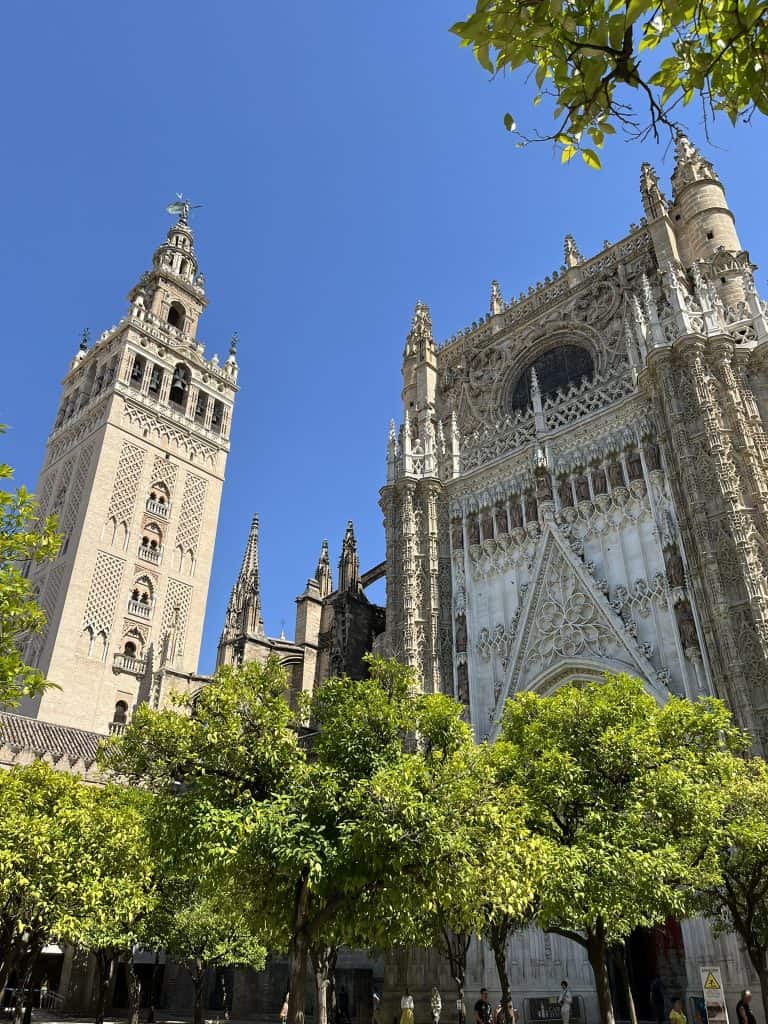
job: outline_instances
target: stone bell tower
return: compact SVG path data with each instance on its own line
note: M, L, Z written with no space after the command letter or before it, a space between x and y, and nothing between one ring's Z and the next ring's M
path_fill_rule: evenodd
M234 338L225 364L206 357L196 329L207 302L188 218L189 204L184 200L171 208L179 217L152 258L152 266L129 293L129 312L90 347L83 341L63 381L61 403L47 446L37 491L41 515L56 514L64 540L57 560L32 569L32 578L48 620L45 633L30 640L25 657L57 686L19 710L49 721L101 732L120 731L140 694L150 694L161 669L194 674L197 666L238 372Z

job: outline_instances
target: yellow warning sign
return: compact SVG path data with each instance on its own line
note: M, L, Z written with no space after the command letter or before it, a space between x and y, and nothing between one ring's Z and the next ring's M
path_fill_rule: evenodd
M721 983L710 970L704 979L703 988L706 990L721 990Z

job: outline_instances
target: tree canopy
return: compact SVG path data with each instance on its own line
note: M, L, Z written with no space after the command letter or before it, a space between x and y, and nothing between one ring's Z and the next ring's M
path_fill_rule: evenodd
M500 777L516 784L523 793L527 828L546 846L548 865L538 893L537 918L541 925L584 946L593 969L603 1024L612 1024L613 1014L605 954L611 945L624 941L636 927L660 924L670 917L684 918L692 907L691 892L713 882L719 870L711 835L722 815L726 793L739 761L733 755L744 747L745 739L735 728L725 707L716 700L688 701L674 698L660 708L638 681L622 675L598 684L570 684L545 698L521 692L506 707L498 752Z
M660 127L677 128L682 108L697 100L706 123L720 111L734 123L741 118L748 120L757 112L768 115L768 4L763 0L572 0L477 0L475 10L451 29L473 52L480 65L493 76L503 72L527 71L536 85L532 103L551 107L555 126L549 131L525 128L519 133L522 142L550 139L560 144L564 163L578 152L590 167L600 167L597 151L618 128L631 137L658 136ZM506 128L517 131L515 118L509 112L505 117Z
M178 865L201 863L236 883L250 928L271 948L288 950L290 983L289 1021L301 1021L304 1011L305 964L309 952L316 967L318 998L327 990L327 972L339 945L385 946L406 942L429 945L439 925L471 932L481 925L488 892L495 902L516 913L531 899L525 880L513 869L515 812L494 802L496 779L486 748L475 745L459 704L442 695L419 695L411 669L372 656L367 679L331 678L318 687L309 708L293 711L287 698L285 674L276 661L224 670L185 708L189 715L139 708L124 736L109 741L105 762L128 777L141 778L169 805L163 815ZM497 872L489 870L489 850L498 849ZM301 733L301 722L311 721L310 733Z
M719 877L701 893L699 907L714 923L716 931L732 931L738 935L759 977L764 1004L768 1006L768 767L761 758L751 758L742 763L728 786L724 814L716 839L720 872Z
M45 680L40 672L24 664L20 644L30 635L41 631L45 624L45 615L37 603L32 584L25 571L32 564L54 557L59 548L60 539L56 533L56 521L53 516L40 523L35 498L22 486L15 490L0 489L0 705L15 706L22 697L36 695L45 687ZM0 464L0 481L12 481L14 471L7 464ZM0 434L6 429L0 425Z

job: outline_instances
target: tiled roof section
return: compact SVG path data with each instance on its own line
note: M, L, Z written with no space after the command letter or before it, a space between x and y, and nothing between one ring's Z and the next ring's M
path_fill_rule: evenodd
M79 759L88 765L95 761L98 744L104 737L99 734L67 726L59 725L6 712L0 712L0 746L8 746L28 750L38 755L49 754L56 759L66 756L73 761Z

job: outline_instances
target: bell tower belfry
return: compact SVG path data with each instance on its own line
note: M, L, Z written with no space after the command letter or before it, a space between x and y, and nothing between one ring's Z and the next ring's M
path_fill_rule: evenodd
M85 337L62 383L62 400L47 446L37 488L41 514L57 514L64 539L58 559L30 571L48 620L45 633L30 640L25 657L58 687L20 708L21 713L98 732L119 731L139 695L157 692L152 681L161 668L185 675L196 672L237 380L236 337L222 366L217 356L207 359L196 331L207 301L188 218L190 204L183 200L170 209L179 217L153 256L152 265L130 292L128 313L89 348Z

